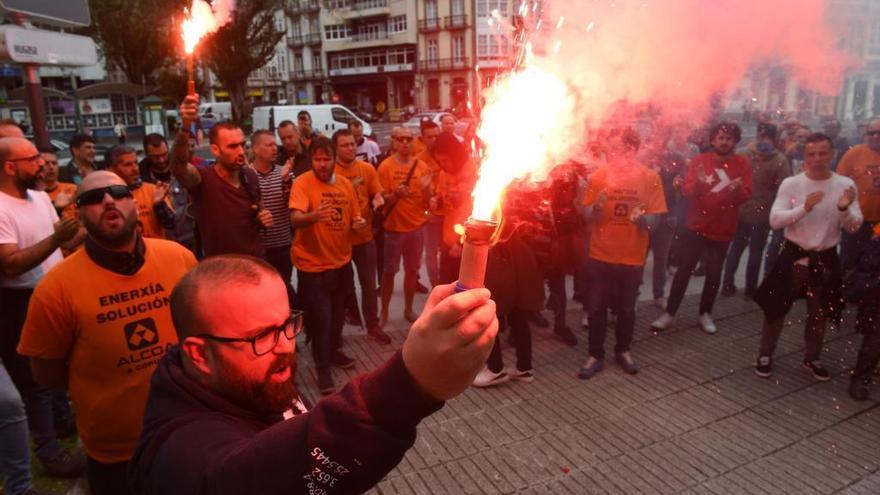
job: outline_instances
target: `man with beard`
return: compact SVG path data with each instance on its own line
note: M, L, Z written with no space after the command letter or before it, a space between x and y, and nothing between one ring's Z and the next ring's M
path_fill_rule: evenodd
M255 171L246 165L244 133L238 125L230 122L222 122L213 126L209 133L212 154L217 158L213 165L196 167L190 163L188 149L189 135L184 131L179 132L172 147L172 173L190 193L195 209L195 215L204 257L228 253L234 253L265 257L265 251L259 231L273 226L272 213L263 207L260 195L258 178ZM179 111L185 130L197 119L199 100L198 95L188 95L181 104Z
M692 273L702 257L706 258L706 275L699 306L699 324L703 331L714 335L718 330L710 315L720 286L724 261L729 243L736 235L738 218L738 206L750 198L752 189L752 174L747 158L734 153L735 146L741 140L741 130L736 123L722 122L711 127L709 135L712 150L698 155L691 163L681 191L688 201L685 223L681 236L679 267L673 280L665 312L651 324L651 331L659 332L671 327L684 296Z
M87 134L74 134L69 143L72 159L66 166L60 169L59 174L59 181L71 183L80 184L83 178L98 169L95 163L96 153L95 141L93 137Z
M301 138L300 131L296 124L289 120L284 120L278 126L277 131L278 137L281 141L276 158L275 164L284 167L288 167L291 171L294 177L301 175L311 170L311 163L309 150L304 148L300 139Z
M169 158L169 150L164 136L156 133L152 133L145 136L143 140L143 146L145 157L139 162L140 176L143 182L152 184L167 183L172 207L174 211L174 227L166 232L166 238L174 240L191 250L195 251L194 238L194 227L193 220L189 212L189 196L187 191L172 174ZM198 162L190 151L190 162L197 166L202 162L200 158ZM194 136L189 132L189 142L194 148L195 142Z
M78 477L84 469L84 461L71 455L63 449L56 438L52 405L52 392L34 380L27 357L15 352L28 310L28 305L36 286L52 268L62 260L60 248L73 239L79 230L78 222L70 217L61 221L47 193L36 191L44 165L42 157L33 144L23 138L9 137L0 139L0 257L0 299L2 306L0 313L0 358L23 400L37 457L51 476Z
M356 377L338 393L324 399L306 413L292 379L297 370L296 337L302 325L300 312L290 312L282 280L268 264L250 257L224 256L204 261L182 280L172 295L172 312L180 343L163 358L153 378L141 440L132 462L132 486L137 494L225 494L364 493L394 468L415 441L417 423L466 389L485 362L497 332L496 308L485 288L454 294L453 285L437 286L428 299L425 310L411 328L401 350L374 371Z
M126 467L139 435L152 372L159 359L176 340L169 309L171 291L177 282L196 262L191 252L171 241L145 238L136 232L137 206L126 183L109 171L97 171L84 178L78 190L76 200L80 219L88 232L84 248L65 259L45 276L34 292L18 348L19 353L30 358L34 379L44 386L69 390L77 418L77 427L88 457L87 477L92 495L128 493Z
M172 229L175 225L175 213L171 206L168 198L169 184L165 183L152 184L141 180L135 149L126 145L117 145L109 150L107 161L109 170L123 179L132 192L138 211L138 225L144 237L166 239L165 229Z
M364 161L370 164L374 167L378 166L381 151L378 144L374 141L365 137L363 133L363 124L357 120L350 120L348 124L348 129L354 137L356 145L357 159Z
M294 181L289 203L291 221L298 230L290 253L298 275L298 293L302 295L302 306L307 312L306 326L312 341L312 350L317 371L319 387L322 393L331 393L335 390L330 367L352 368L355 361L341 351L345 298L352 283L352 237L365 231L368 223L362 216L354 187L348 179L335 172L335 154L330 140L321 136L316 138L311 147L312 170Z

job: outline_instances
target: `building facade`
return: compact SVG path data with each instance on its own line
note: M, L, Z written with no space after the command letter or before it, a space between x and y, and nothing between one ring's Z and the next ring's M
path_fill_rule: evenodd
M323 36L323 49L331 91L330 99L351 108L382 114L389 110L402 108L415 103L415 88L417 32L416 25L416 0L325 0L320 15L320 23Z
M470 0L418 0L417 5L418 27L418 73L416 78L417 102L416 106L422 109L443 109L464 112L468 105L468 101L475 95L475 29L474 2Z
M329 101L329 83L322 48L323 40L320 20L321 4L320 0L291 0L285 8L288 19L287 44L289 60L289 79L286 84L289 103L304 104L319 104Z

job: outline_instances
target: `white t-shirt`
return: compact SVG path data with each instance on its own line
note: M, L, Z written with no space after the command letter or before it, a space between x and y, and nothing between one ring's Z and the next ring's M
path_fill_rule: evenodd
M22 199L0 192L0 244L13 244L22 249L32 246L54 233L54 224L60 220L51 200L45 192L28 190L28 199ZM57 249L39 265L25 273L16 277L11 277L0 276L0 287L11 288L33 288L54 265L63 260L61 250Z
M785 228L785 237L807 251L822 251L838 245L841 238L841 228L853 233L862 225L863 218L857 198L844 213L838 210L837 205L842 194L850 187L856 188L853 180L835 173L828 179L819 181L809 179L804 172L784 179L779 188L770 213L770 224L773 229ZM808 213L804 207L806 196L816 191L823 191L824 198Z
M363 141L357 148L356 153L357 153L356 157L361 160L376 166L378 162L378 158L381 153L380 149L377 143L365 137Z

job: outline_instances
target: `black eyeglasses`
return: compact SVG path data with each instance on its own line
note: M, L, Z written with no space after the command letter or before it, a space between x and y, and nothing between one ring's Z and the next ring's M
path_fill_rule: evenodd
M77 197L76 202L77 206L87 206L101 203L103 201L105 194L109 194L113 199L117 200L127 198L132 198L132 194L128 186L120 185L111 185L111 186L89 190L84 192Z
M234 338L203 334L196 335L196 337L204 338L224 343L234 343L245 342L250 343L253 351L255 355L260 356L267 354L275 348L279 340L279 336L283 333L286 338L291 341L302 332L303 326L303 311L297 310L292 310L289 318L281 326L268 328L253 337L247 338Z

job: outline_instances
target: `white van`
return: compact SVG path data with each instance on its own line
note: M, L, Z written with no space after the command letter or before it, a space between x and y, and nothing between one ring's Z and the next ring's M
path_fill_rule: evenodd
M304 110L310 113L313 130L329 137L337 130L347 128L349 120L358 120L363 126L365 137L373 134L371 126L358 117L344 106L336 104L321 104L319 105L305 105L261 106L254 108L252 116L252 126L254 130L263 129L269 130L276 134L276 140L280 145L280 140L277 136L276 129L282 121L289 120L296 123L298 113Z
M209 120L217 122L228 120L232 118L231 102L207 102L199 104L199 117L203 120Z

